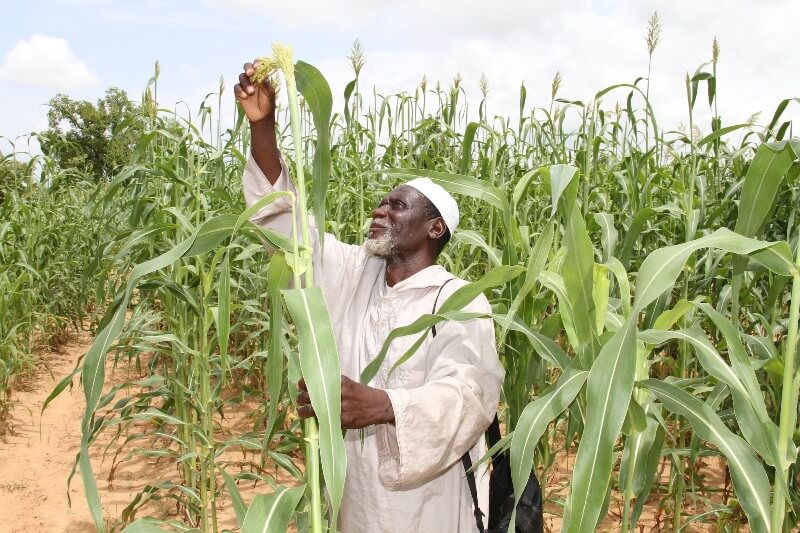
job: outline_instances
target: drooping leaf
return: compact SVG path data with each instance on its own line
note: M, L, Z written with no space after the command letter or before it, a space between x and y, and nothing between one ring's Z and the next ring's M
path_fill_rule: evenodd
M142 518L135 521L123 529L121 533L166 533L168 530L158 526L156 521L146 518Z
M320 450L321 466L331 503L333 521L335 522L341 502L344 487L347 459L341 427L341 371L335 337L326 305L319 287L283 290L284 300L298 331L300 366L319 425Z
M459 311L471 302L480 294L492 287L504 284L520 275L525 269L518 266L501 266L492 270L477 281L468 284L458 289L444 301L436 315L424 315L411 324L394 329L387 337L381 349L370 364L363 370L359 380L363 385L371 382L377 374L386 357L391 342L396 338L425 331L432 326L445 319L446 314L452 311Z
M275 533L288 531L289 522L306 488L305 484L297 487L289 488L279 487L273 493L256 495L248 509L242 524L242 533Z
M465 195L485 202L503 212L509 212L507 198L500 190L485 181L469 176L419 169L387 169L380 172L390 176L406 178L419 177L426 177L445 188L448 192Z
M721 228L709 235L681 244L660 248L651 253L644 261L639 271L636 287L636 296L633 308L634 313L641 311L672 285L677 278L688 258L694 251L705 248L716 248L731 253L746 255L765 250L770 248L777 254L781 253L781 246L777 243L766 242L748 238L733 232L725 228Z
M196 237L190 249L184 255L187 257L191 257L206 253L214 249L232 234L234 228L238 217L231 214L222 214L214 217L205 222L199 229Z
M582 388L588 376L588 372L569 367L560 377L555 385L538 398L527 405L520 416L513 434L510 455L511 467L515 496L514 512L510 524L515 524L516 507L526 485L533 466L534 451L539 441L550 422L554 419L570 405Z
M732 433L720 419L716 412L707 405L675 386L655 379L649 379L640 383L656 395L667 409L686 418L701 438L714 444L727 459L737 497L748 518L750 528L757 533L769 531L770 486L766 473L752 450L742 438Z
M614 447L627 413L633 387L636 365L636 318L633 314L603 347L589 372L586 390L586 417L584 430L578 448L570 492L565 510L563 530L569 532L592 532L598 524L604 501L598 495L605 495L608 490L611 473L614 462Z
M312 179L313 214L317 221L318 235L320 246L324 246L324 227L326 199L331 170L330 127L332 108L332 94L329 84L320 71L316 67L299 60L295 65L295 76L297 88L304 98L306 104L312 115L317 136L312 167Z
M223 467L219 469L224 481L226 489L230 498L239 527L242 527L247 510L237 484L234 479Z

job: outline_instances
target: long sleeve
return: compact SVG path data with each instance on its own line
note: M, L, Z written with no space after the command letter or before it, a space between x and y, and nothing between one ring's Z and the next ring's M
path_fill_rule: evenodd
M281 159L282 172L273 186L269 181L250 154L246 163L242 179L244 196L247 207L251 206L268 194L279 191L291 191L296 197L297 191L294 184L291 180L285 162ZM251 218L254 223L275 230L292 237L292 222L291 218L292 206L291 198L284 196L278 198L255 213Z
M315 281L321 286L327 302L332 320L339 319L344 313L349 302L357 288L357 283L369 258L361 247L340 242L331 234L325 233L324 254L320 252L317 226L313 217L309 215L309 226L315 276ZM279 191L289 191L297 195L297 189L292 181L286 164L281 157L282 172L273 186L269 182L250 154L247 161L242 178L246 205L250 207L266 195ZM292 237L292 201L289 197L281 196L254 214L250 219L257 224ZM301 231L298 219L297 232Z
M440 325L438 334L430 343L425 385L409 389L397 388L387 389L395 414L395 426L382 426L378 433L381 482L388 488L396 490L410 488L430 480L457 462L465 452L475 446L495 416L504 372L497 357L492 319L477 319L467 322L448 322ZM485 313L491 312L486 298L481 296L465 309Z

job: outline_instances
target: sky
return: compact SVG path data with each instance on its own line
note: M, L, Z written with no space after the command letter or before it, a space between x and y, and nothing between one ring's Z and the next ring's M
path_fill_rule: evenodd
M799 0L669 0L573 0L566 2L527 0L404 0L305 0L300 2L257 0L30 0L6 3L0 26L0 138L0 151L7 152L9 140L15 140L18 152L28 150L24 134L46 128L47 102L58 93L95 102L111 85L125 90L138 101L158 59L161 69L158 90L159 105L195 113L206 95L218 91L220 77L224 77L223 116L230 117L233 106L232 90L244 62L269 53L271 43L277 40L292 46L296 57L317 66L331 83L336 109L341 109L343 87L354 77L347 57L357 37L366 51L366 64L361 76L361 89L375 87L380 94L415 91L424 75L432 87L438 79L447 88L459 72L474 112L480 99L479 80L483 73L489 81L488 114L517 115L520 83L525 82L529 105L549 107L552 76L559 70L563 79L559 97L590 102L596 92L615 83L630 83L647 74L648 52L644 37L649 17L657 10L663 26L662 38L652 57L651 100L661 127L670 130L688 123L685 78L711 59L712 41L716 37L720 44L717 91L718 105L725 126L740 123L761 111L760 124L767 124L781 99L800 97L800 60L796 39L800 8ZM698 98L695 121L702 132L710 131L708 105ZM603 98L604 107L624 98L628 91L615 91ZM784 117L800 119L800 103L792 103Z

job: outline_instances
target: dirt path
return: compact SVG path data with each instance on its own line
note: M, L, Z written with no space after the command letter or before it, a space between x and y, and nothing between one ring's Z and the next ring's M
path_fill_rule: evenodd
M72 498L72 508L67 503L66 483L80 444L80 422L84 405L83 393L77 387L63 393L50 404L44 413L40 414L44 401L60 379L71 372L78 357L88 349L91 339L86 335L80 335L59 353L48 353L44 359L50 370L39 368L36 375L18 384L12 396L14 404L10 418L11 424L8 433L0 438L0 502L0 532L26 532L41 531L64 532L94 532L92 520L83 496L79 476L75 477L69 491Z
M86 352L91 344L91 337L81 332L59 351L42 355L44 363L33 376L17 384L12 397L14 403L11 414L9 431L0 438L0 533L46 532L59 533L88 533L96 531L84 495L79 472L74 476L69 490L72 506L67 501L67 481L79 449L81 435L80 426L85 404L83 394L76 381L72 390L66 390L41 413L44 402L57 383L72 371L78 358ZM132 489L116 481L113 486L106 480L112 459L102 457L102 446L93 446L91 457L107 523L112 524L132 498ZM126 377L107 365L107 388Z

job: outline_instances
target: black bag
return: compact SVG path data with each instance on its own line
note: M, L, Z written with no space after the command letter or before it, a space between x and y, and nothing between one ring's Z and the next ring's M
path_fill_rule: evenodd
M493 455L489 486L489 506L488 529L484 529L483 514L479 506L474 472L470 471L472 464L468 451L461 458L465 470L468 484L473 501L476 523L480 533L507 533L508 531L515 500L510 465L510 458L507 452L498 452ZM543 514L540 484L532 471L517 507L514 532L519 533L543 533ZM499 420L496 415L486 432L487 445L490 450L500 439ZM441 286L434 302L433 312L435 315L437 302L444 286L454 278L450 278ZM435 324L432 328L432 336L436 336Z
M468 451L462 458L462 460L474 505L474 513L478 529L482 533L507 533L515 501L511 472L509 455L505 452L498 452L492 456L492 467L489 484L489 505L488 530L483 527L483 514L478 505L477 492L474 472L470 471L472 464ZM514 532L519 533L543 533L543 514L540 484L532 471L517 507ZM490 449L501 439L498 419L496 415L486 433L487 443Z

